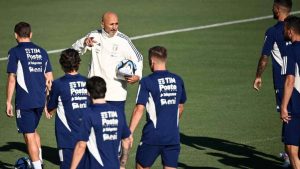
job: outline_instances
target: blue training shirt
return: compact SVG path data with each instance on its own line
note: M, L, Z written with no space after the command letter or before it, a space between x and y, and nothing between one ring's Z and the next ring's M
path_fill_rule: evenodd
M9 50L8 55L7 73L12 73L16 74L17 81L16 86L16 90L15 103L16 109L27 109L45 107L46 91L46 84L45 73L52 71L51 65L48 56L47 52L42 48L38 46L31 42L21 42L15 47Z
M272 55L272 60L273 80L274 88L276 89L283 88L284 86L284 79L285 81L284 75L286 74L285 69L281 69L287 64L287 58L286 60L287 53L286 49L290 42L286 42L284 39L284 22L280 21L278 23L268 29L265 34L265 40L262 51L262 55L264 55L268 56Z
M56 108L57 114L55 120L55 131L58 148L74 148L77 141L77 137L82 119L83 113L86 113L86 109L88 104L88 96L86 86L86 77L79 74L74 75L66 74L53 82L51 91L50 92L50 98L47 106L48 110L52 110Z
M156 71L148 76L143 78L140 82L137 98L136 104L141 104L145 106L147 111L146 121L147 121L144 127L141 141L148 144L155 145L171 145L180 143L179 132L179 114L178 105L185 103L186 99L186 95L183 80L178 76L168 71Z
M89 112L85 113L83 117L83 120L79 135L79 141L86 141L89 152L89 160L90 161L86 162L87 166L86 168L93 169L120 169L120 165L118 157L118 150L121 139L128 138L131 133L127 125L125 117L125 113L119 109L107 103L102 104L93 104L88 108Z
M288 58L287 71L286 75L291 75L295 76L295 83L291 98L289 102L289 112L290 112L292 117L300 117L300 79L299 75L300 71L299 72L300 60L300 42L293 42L291 46L288 49Z

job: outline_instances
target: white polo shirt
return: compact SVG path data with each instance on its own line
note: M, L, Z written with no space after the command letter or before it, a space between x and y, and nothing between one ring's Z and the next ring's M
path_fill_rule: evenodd
M123 80L117 79L116 72L116 67L118 63L124 59L128 59L133 61L137 67L136 75L142 78L143 60L143 56L140 54L131 41L126 35L118 31L113 37L109 37L107 33L103 30L96 30L91 32L84 37L76 41L72 46L76 50L82 55L88 50L91 50L92 54L91 64L89 70L88 77L97 76L101 77L105 80L107 89L105 100L110 101L125 101L127 94L127 82ZM84 46L84 40L88 37L93 37L96 42L93 47Z

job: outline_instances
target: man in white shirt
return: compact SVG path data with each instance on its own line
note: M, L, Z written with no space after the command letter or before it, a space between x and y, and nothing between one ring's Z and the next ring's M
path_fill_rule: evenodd
M89 33L85 36L75 42L72 46L73 48L83 55L87 50L91 50L92 54L91 64L89 70L88 77L99 76L103 78L107 84L107 91L105 99L108 103L112 104L118 107L124 111L125 107L125 102L127 94L127 83L133 84L140 80L142 76L143 62L143 57L138 51L128 37L124 34L118 31L118 17L116 13L112 12L107 12L103 14L102 19L101 25L102 29L96 30ZM124 78L126 79L119 79L116 74L116 67L123 59L128 59L132 61L136 64L137 69L134 76L130 76Z

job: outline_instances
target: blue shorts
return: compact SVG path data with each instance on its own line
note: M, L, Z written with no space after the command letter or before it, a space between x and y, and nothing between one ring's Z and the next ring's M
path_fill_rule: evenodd
M39 123L44 108L34 108L32 109L17 109L16 112L16 119L18 131L20 133L34 133Z
M73 155L74 149L68 148L62 148L64 149L59 149L60 166L60 169L70 169ZM85 160L85 154L84 154L80 162L77 167L79 169L84 169L85 167L84 168Z
M284 89L275 89L275 93L276 103L276 108L277 112L280 112L280 109L282 101L283 93Z
M284 123L284 144L286 145L290 145L299 146L300 144L300 117L292 117L290 121L288 123Z
M136 162L144 168L152 166L158 156L161 155L161 158L163 166L174 167L172 168L177 168L178 164L178 159L180 151L180 144L172 145L151 145L143 143L140 143L140 145L138 147L136 155Z

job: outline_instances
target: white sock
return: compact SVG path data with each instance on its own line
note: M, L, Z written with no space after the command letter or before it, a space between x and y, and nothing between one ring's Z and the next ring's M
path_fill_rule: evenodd
M34 169L42 169L41 162L39 159L38 161L36 161L32 162L33 166Z
M39 156L41 163L43 163L42 154L42 150L43 149L39 148Z

